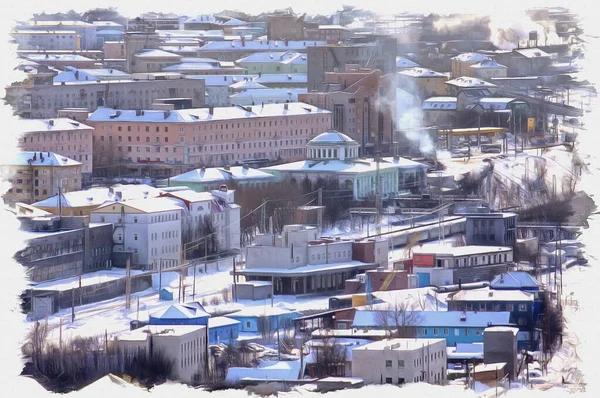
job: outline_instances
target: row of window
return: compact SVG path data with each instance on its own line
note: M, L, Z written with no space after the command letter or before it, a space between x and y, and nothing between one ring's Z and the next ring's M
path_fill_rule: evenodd
M77 133L65 133L67 136L66 141L64 136L57 133L55 134L47 134L42 133L42 134L29 133L23 137L23 143L27 143L29 137L29 142L33 144L35 136L37 138L36 142L46 141L47 137L49 142L54 140L60 142L64 142L72 140L77 139ZM84 133L79 133L79 140L83 140L85 134L86 140L88 137L88 133L82 134Z
M519 312L527 312L527 304L522 303L515 307L515 304L511 303L486 303L484 302L477 304L470 302L461 303L457 306L464 310L468 311L472 311L476 310L483 311L489 310L490 311L505 311L514 312L517 307Z
M160 254L166 254L179 253L179 247L178 243L173 245L161 246L161 253ZM156 248L151 248L151 255L156 256L154 255L159 255L157 246Z

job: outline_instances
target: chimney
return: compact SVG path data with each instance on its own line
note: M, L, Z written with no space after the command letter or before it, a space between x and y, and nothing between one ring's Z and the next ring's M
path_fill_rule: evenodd
M164 112L164 119L168 119L168 118L170 115L170 110L169 112L168 110Z
M285 111L289 110L288 103L284 103L284 110L287 110Z
M54 126L54 120L50 119L48 122L48 123L50 126Z
M459 279L458 284L459 290L461 290L462 286L461 279Z
M209 113L210 115L214 115L214 107L210 106L212 107L209 107Z

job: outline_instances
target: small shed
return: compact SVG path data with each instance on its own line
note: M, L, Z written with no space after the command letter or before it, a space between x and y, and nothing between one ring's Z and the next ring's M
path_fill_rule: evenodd
M264 300L270 298L272 291L272 283L269 281L247 281L245 282L241 282L236 284L236 293L238 299L247 300Z
M474 381L478 381L484 383L495 382L500 380L504 377L506 373L505 371L506 363L490 363L488 364L481 364L474 367L472 376Z
M162 288L159 293L159 299L162 301L170 301L174 300L173 290L171 289L166 288Z
M200 306L195 305L173 304L158 311L150 315L149 320L149 325L202 325L207 326L210 315Z

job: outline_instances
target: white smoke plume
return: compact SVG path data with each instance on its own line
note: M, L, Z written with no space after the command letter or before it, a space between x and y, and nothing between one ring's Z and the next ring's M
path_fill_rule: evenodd
M528 41L530 31L537 31L538 39L538 45L549 45L562 43L562 40L558 37L552 24L543 22L534 22L526 12L521 10L517 11L512 11L508 8L499 13L493 13L490 17L490 21L489 25L491 32L490 41L499 48L505 50L511 50L518 47L520 42L522 46Z

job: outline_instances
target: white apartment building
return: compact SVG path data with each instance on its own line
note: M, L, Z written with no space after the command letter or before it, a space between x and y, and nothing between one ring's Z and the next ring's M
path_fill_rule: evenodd
M80 38L80 45L82 49L92 49L99 48L96 37L97 27L90 23L82 21L40 21L31 20L18 25L17 29L22 31L26 30L35 31L42 31L40 32L48 31L75 32Z
M240 248L240 215L241 207L234 203L234 191L223 189L209 192L195 192L191 190L180 190L170 191L161 195L164 197L169 197L181 200L187 208L188 212L183 217L183 244L199 241L205 235L206 231L203 227L207 217L211 222L217 237L219 251L226 251Z
M114 244L113 252L128 252L133 253L132 266L153 270L163 269L177 266L181 260L182 240L182 220L185 209L183 203L173 198L147 198L120 202L108 203L90 212L91 222L111 223L115 226L113 234Z
M173 363L171 378L186 383L197 383L202 381L206 367L207 349L207 333L206 326L188 325L172 325L164 326L149 326L119 335L116 340L116 344L122 355L132 357L136 355L141 356L150 355L160 352L164 353Z
M352 377L362 378L366 384L399 384L425 382L432 384L444 384L446 377L446 339L416 339L398 338L378 341L352 349Z

